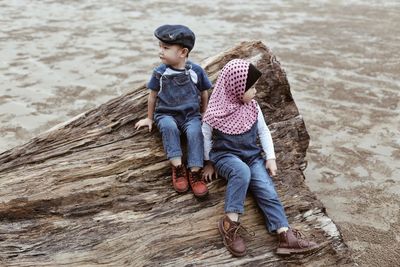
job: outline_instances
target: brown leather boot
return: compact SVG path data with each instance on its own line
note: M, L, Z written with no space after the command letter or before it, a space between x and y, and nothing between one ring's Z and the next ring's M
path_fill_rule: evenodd
M289 230L285 232L279 233L279 244L276 253L279 255L286 255L297 254L308 253L316 250L322 246L322 244L318 244L314 242L303 239L303 235L299 230L289 228Z
M221 218L218 224L218 228L223 240L223 242L226 247L231 253L233 256L240 257L246 255L247 252L245 242L238 232L241 227L243 227L239 222L235 222L231 220L228 216L225 215L225 216Z
M202 175L200 170L196 172L193 172L189 170L189 182L192 189L193 193L195 196L200 198L204 197L208 195L208 188L206 184L202 178Z
M179 193L183 193L187 191L189 187L188 182L187 173L186 169L184 165L180 165L176 167L174 166L172 166L172 183L175 190L176 191Z

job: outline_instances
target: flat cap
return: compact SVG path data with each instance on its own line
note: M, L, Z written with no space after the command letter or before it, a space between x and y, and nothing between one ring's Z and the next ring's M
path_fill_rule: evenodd
M163 25L159 27L154 31L154 33L155 37L159 39L161 41L168 44L178 44L189 49L190 52L193 48L195 43L195 34L187 27L183 25Z

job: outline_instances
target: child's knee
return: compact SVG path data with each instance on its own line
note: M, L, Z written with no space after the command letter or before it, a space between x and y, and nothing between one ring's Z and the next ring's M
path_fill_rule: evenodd
M250 186L253 192L258 195L258 194L267 199L271 200L278 199L278 195L274 186L272 183L264 183L266 182L260 183L252 183L251 186Z
M187 129L186 134L187 138L190 139L194 139L199 142L199 141L203 141L203 137L201 127L191 127Z
M179 132L179 130L176 124L173 120L165 119L162 120L161 119L158 125L160 131L163 132Z
M234 179L239 183L240 183L245 186L249 185L251 178L251 173L248 167L246 166L242 166L244 167L233 169L230 173L230 177Z
M249 184L251 179L251 173L249 169L247 168L243 168L238 172L238 176L247 184Z

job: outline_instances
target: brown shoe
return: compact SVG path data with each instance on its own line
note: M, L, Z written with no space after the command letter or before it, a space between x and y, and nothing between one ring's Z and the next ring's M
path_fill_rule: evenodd
M225 215L225 216L221 218L218 224L218 228L223 240L223 242L226 247L231 253L233 256L240 257L246 255L247 252L245 242L238 232L242 226L239 222L235 222L231 220L228 216Z
M322 246L322 244L318 244L314 242L303 239L303 234L299 231L295 229L289 229L289 230L285 232L279 233L279 244L276 253L279 255L286 255L308 253L316 250Z
M208 195L208 188L206 184L202 178L202 175L200 170L196 172L193 172L189 170L189 182L192 189L193 193L195 196L200 198L204 197Z
M184 165L180 165L176 167L174 166L172 166L172 183L175 190L176 191L179 193L183 193L187 191L189 187L188 182L187 174L186 169Z

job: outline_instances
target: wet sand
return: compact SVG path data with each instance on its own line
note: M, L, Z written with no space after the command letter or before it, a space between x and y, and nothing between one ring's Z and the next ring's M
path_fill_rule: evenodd
M207 0L197 4L186 1L100 1L0 1L0 81L0 152L24 142L55 125L134 88L147 80L153 67L159 63L157 52L158 44L151 32L158 26L165 23L179 23L188 25L197 34L197 41L190 57L197 62L222 51L243 40L261 40L272 49L286 70L296 103L304 119L311 138L308 154L307 183L327 207L328 214L339 226L346 242L353 251L356 262L361 266L400 266L400 224L399 220L400 170L400 80L400 3L396 1L300 1L252 1L240 2Z

